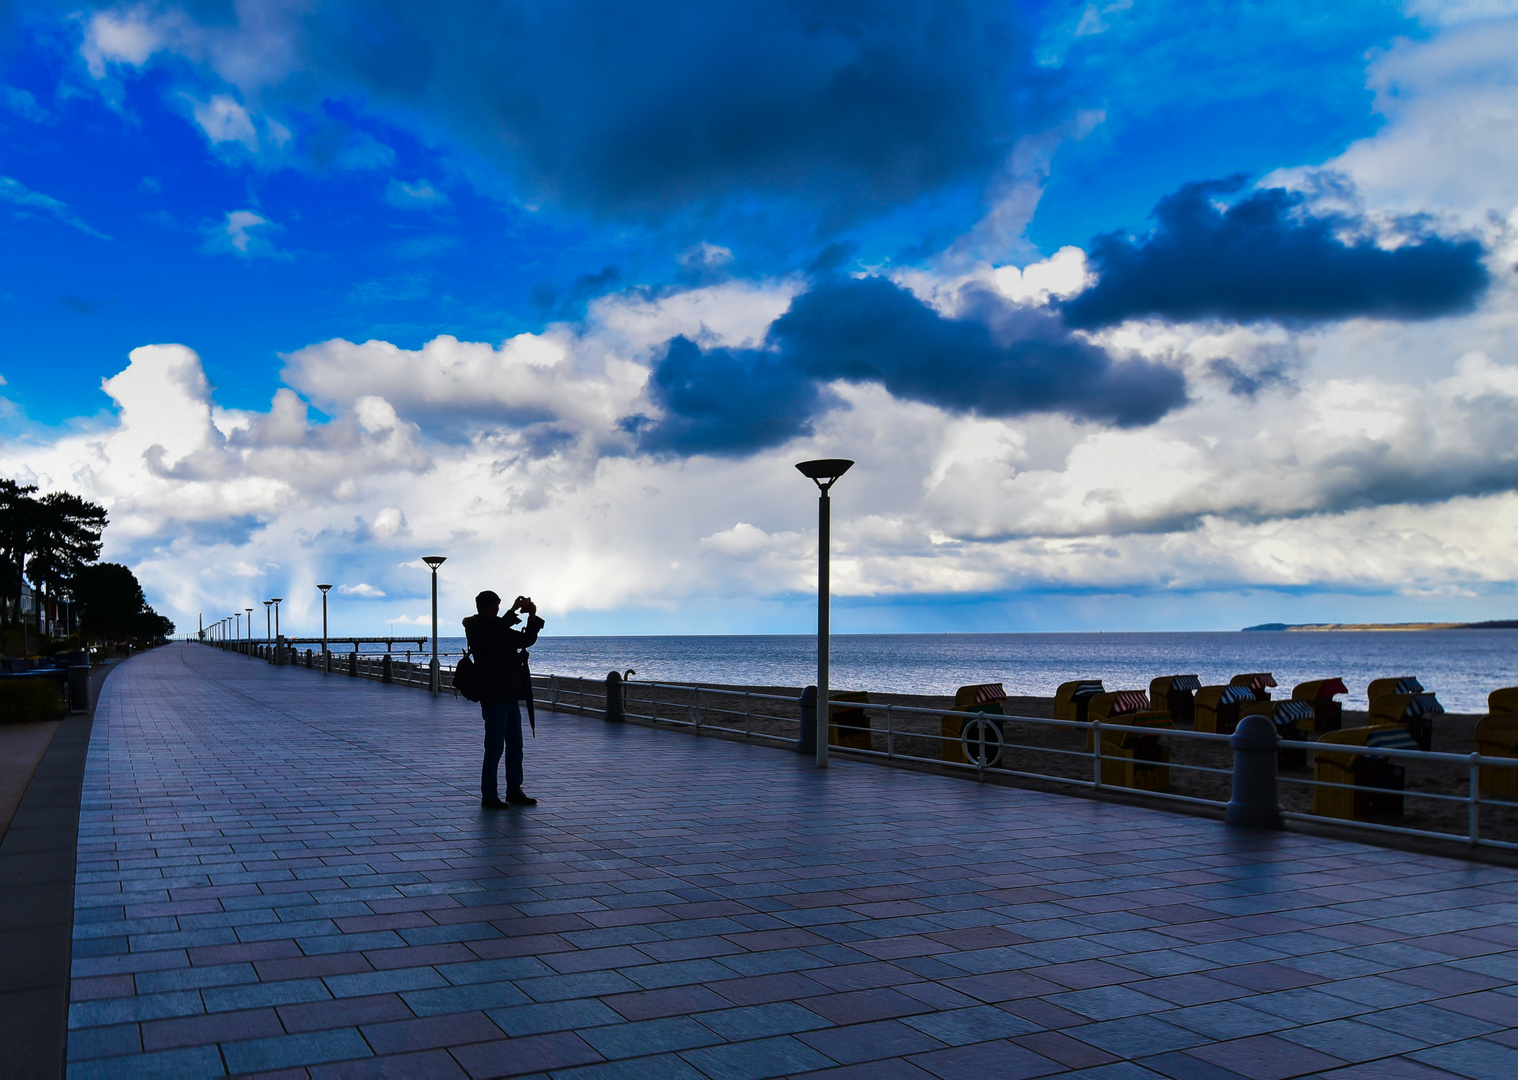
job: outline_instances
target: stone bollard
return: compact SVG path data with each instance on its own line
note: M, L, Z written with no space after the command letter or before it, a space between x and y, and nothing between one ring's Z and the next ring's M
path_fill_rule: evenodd
M393 661L391 655L387 653L382 659L381 672L381 680L383 684L392 684L394 680L393 677Z
M799 738L796 745L796 751L803 755L816 755L817 713L817 688L814 684L804 688L799 700L801 722Z
M70 711L74 713L87 713L91 711L90 666L84 665L71 665L68 670L70 697Z
M1229 740L1234 757L1231 799L1226 807L1225 820L1228 824L1279 829L1282 821L1277 791L1277 746L1279 739L1273 723L1268 716L1253 714L1242 718Z
M614 670L608 673L605 682L605 702L604 719L609 722L624 722L624 714L623 678L620 672Z

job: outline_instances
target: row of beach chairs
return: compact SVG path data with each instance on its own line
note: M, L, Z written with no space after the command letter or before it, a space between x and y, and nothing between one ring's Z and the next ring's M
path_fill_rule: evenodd
M1370 707L1365 725L1344 729L1341 696L1349 692L1341 678L1319 679L1296 684L1289 699L1273 700L1268 692L1278 684L1270 672L1236 674L1227 685L1203 686L1196 675L1173 675L1153 679L1148 690L1107 690L1100 680L1074 680L1060 685L1055 696L1054 719L1091 724L1085 747L1090 751L1100 731L1103 785L1161 792L1170 788L1170 749L1159 738L1165 729L1185 728L1229 735L1246 715L1270 717L1283 741L1322 743L1324 749L1313 752L1315 814L1340 818L1361 819L1402 814L1405 767L1375 751L1382 748L1431 750L1435 718L1445 713L1436 696L1411 675L1373 680L1366 689ZM961 764L971 763L963 736L972 713L982 720L1002 715L1003 684L961 686L942 726L942 759ZM1489 714L1475 725L1476 750L1483 755L1518 758L1518 687L1495 690L1489 696ZM843 748L872 749L867 693L833 693L834 698L859 704L832 707L829 743ZM1481 792L1499 797L1518 796L1518 769L1484 765L1480 772ZM1307 750L1293 748L1279 751L1282 769L1306 768ZM1105 724L1154 729L1154 733L1109 730ZM1003 744L1000 722L996 721L996 749ZM987 765L985 741L976 750Z

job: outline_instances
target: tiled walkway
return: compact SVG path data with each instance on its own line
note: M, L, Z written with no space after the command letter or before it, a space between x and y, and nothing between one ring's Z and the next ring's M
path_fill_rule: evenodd
M900 1080L1055 1076L1208 1078L1518 1076L1518 872L1297 835L1243 833L1203 820L840 761L824 772L785 752L579 718L542 715L528 751L528 790L543 800L535 810L487 813L477 806L479 713L463 702L176 645L136 658L113 675L97 712L81 817L69 1075L508 1076L735 1079L798 1075Z

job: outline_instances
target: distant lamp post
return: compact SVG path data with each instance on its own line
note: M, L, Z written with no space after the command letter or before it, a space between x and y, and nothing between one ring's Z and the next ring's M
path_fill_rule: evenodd
M279 624L279 605L284 598L272 598L274 621L274 630L275 652L274 663L278 665L284 663L284 650L281 644L281 636Z
M323 620L322 643L323 675L330 674L330 665L328 647L328 611L327 596L332 584L318 584L317 588L322 592L323 600Z
M242 634L241 613L238 612L233 614L236 621L235 630L235 641L240 645Z
M423 558L423 562L429 566L432 572L432 636L431 640L432 650L430 669L430 687L432 696L437 697L440 693L440 667L438 655L438 585L437 572L440 565L446 561L446 557L433 555Z
M272 642L271 621L270 611L273 600L265 600L263 603L266 609L266 645Z
M251 618L253 610L251 607L247 607L243 610L247 613L247 627L246 640L247 646L245 655L251 655L252 625Z
M829 707L829 615L830 593L830 488L855 462L847 459L818 459L798 463L795 468L814 482L820 491L819 508L818 645L817 712L816 719L816 763L818 767L827 767L828 761Z

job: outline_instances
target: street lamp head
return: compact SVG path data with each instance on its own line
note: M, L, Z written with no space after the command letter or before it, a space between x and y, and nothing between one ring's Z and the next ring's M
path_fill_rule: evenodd
M272 598L272 603L277 604L281 602L285 598Z
M270 606L274 601L272 600L266 600L262 602L266 607L266 608Z
M795 467L805 476L813 480L821 491L826 492L855 462L848 459L817 459L797 463Z
M446 556L431 556L423 557L422 561L425 563L435 572L440 565L446 561Z
M331 584L318 584L316 587L325 594L333 587Z

